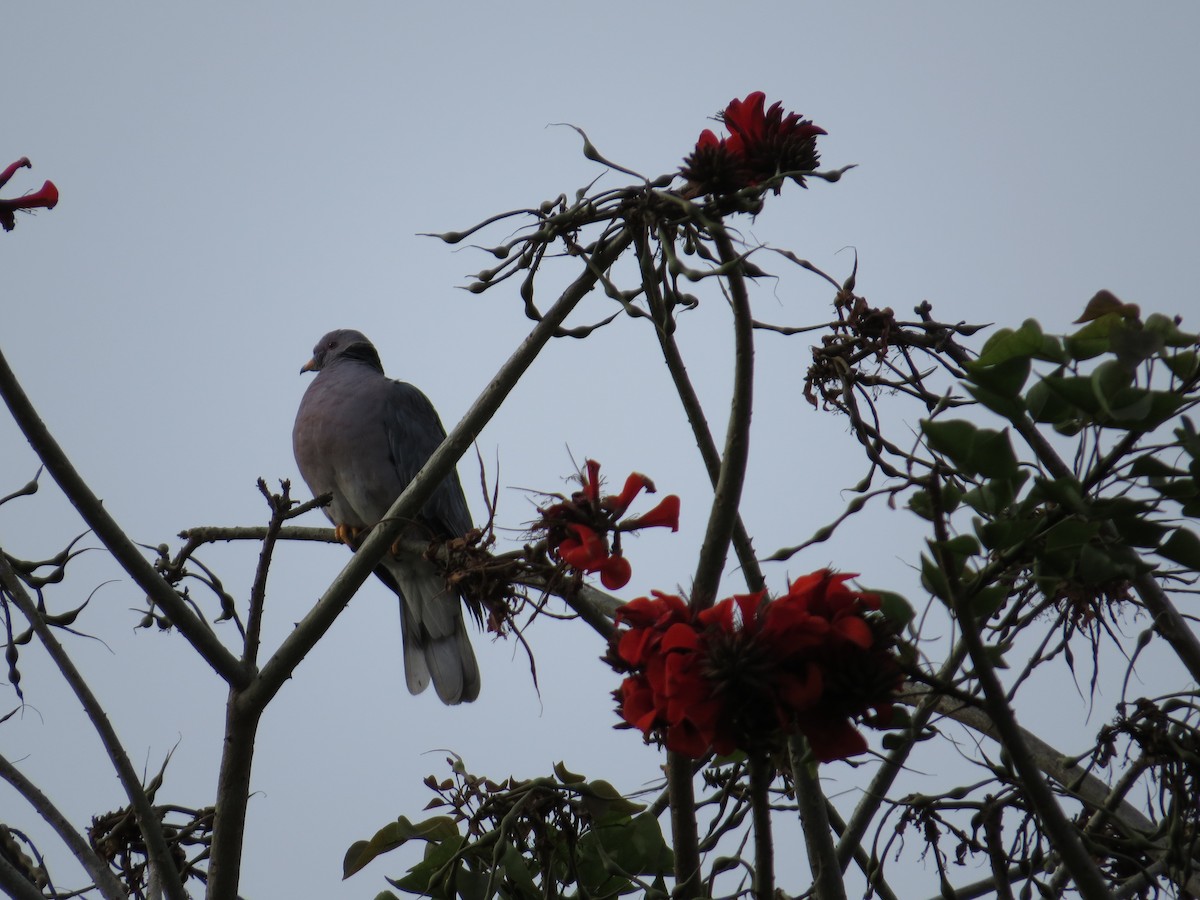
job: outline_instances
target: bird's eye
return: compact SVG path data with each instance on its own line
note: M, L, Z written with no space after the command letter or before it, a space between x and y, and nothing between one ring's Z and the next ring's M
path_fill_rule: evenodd
M327 349L331 350L337 347L338 343L337 340L330 340L327 345Z

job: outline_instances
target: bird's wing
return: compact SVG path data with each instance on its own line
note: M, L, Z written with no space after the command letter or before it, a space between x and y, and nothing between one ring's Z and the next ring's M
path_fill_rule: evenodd
M445 438L446 433L432 404L417 388L405 382L389 381L384 412L384 423L391 463L394 467L400 484L406 487ZM461 536L471 529L472 524L464 493L456 471L452 471L436 489L422 509L421 518L434 533L430 536L443 537Z

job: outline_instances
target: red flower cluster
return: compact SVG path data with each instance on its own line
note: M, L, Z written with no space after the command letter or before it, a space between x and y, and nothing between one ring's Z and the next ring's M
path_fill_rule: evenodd
M764 111L765 97L764 92L753 92L743 100L734 99L719 116L731 133L729 137L719 138L710 130L703 131L692 154L685 159L681 171L685 178L703 194L723 194L760 184L782 174L791 177L798 185L804 186L803 173L815 171L819 161L815 138L827 132L795 113L784 114L781 103L777 102ZM777 183L773 189L779 194L780 187Z
M53 182L46 180L40 190L12 199L0 199L0 225L6 231L12 231L15 226L15 211L39 208L52 209L56 206L60 195ZM29 158L23 157L0 172L0 187L5 186L19 168L32 168Z
M886 724L892 712L892 699L903 679L893 650L896 638L884 617L868 614L880 608L877 596L851 591L844 583L855 576L820 570L794 582L786 594L770 602L764 592L730 597L695 615L679 596L658 593L632 601L617 611L617 623L629 626L618 633L608 660L616 669L630 673L615 694L623 720L649 737L655 735L670 749L698 759L711 749L719 753L776 747L785 733L801 731L822 763L864 752L868 746L850 719L870 715L869 724Z
M636 472L629 475L620 494L601 496L599 481L600 462L588 459L585 473L580 476L583 488L568 499L558 495L561 502L539 509L542 518L531 527L534 533L544 532L551 556L581 573L599 572L602 584L609 590L616 590L627 584L631 576L631 566L621 553L620 533L651 527L670 527L673 532L678 530L680 499L675 495L669 495L647 514L620 520L641 490L654 493L656 488L648 477ZM609 532L614 536L611 551L608 538Z

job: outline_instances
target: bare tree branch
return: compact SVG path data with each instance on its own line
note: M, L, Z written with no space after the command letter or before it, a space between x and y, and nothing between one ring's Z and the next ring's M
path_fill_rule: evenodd
M0 390L15 420L42 462L84 520L130 576L170 618L172 622L212 668L231 685L246 685L250 675L215 635L196 615L144 557L140 548L130 540L81 477L41 420L0 350Z
M113 727L102 707L86 682L44 621L4 554L0 551L0 583L29 622L49 655L75 694L101 740L116 771L137 818L139 829L146 844L150 864L162 874L164 891L171 900L186 900L187 896L163 834L161 824Z
M119 881L108 866L93 851L86 839L78 832L45 794L31 782L4 756L0 754L0 776L16 790L52 828L91 877L97 888L107 900L125 900L127 894Z

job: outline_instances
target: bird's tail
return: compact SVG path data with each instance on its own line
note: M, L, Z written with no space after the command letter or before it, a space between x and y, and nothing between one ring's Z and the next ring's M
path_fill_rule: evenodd
M400 595L405 674L408 690L415 695L424 690L431 680L440 699L448 705L474 701L480 692L481 680L478 665L466 630L461 601L428 560L387 557L382 563Z

